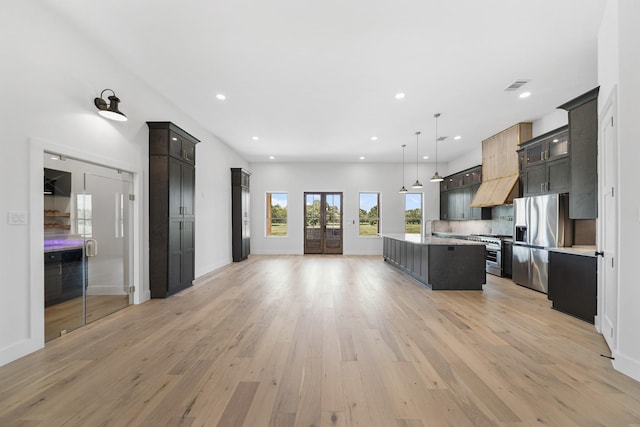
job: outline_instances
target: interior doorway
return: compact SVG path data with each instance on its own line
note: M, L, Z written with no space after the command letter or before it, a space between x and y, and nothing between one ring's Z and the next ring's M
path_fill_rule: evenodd
M45 343L125 307L133 302L132 240L133 233L132 200L133 177L130 173L46 152L43 159L44 169L44 239Z
M343 196L341 192L304 192L305 200L304 215L305 219L304 242L304 254L342 254L343 250Z

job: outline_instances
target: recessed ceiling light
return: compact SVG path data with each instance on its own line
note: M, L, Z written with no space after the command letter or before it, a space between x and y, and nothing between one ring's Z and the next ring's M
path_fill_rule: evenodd
M253 135L252 140L256 141L259 140L259 137L257 136L254 136Z
M59 157L57 156L50 156L50 159L53 160L59 160Z
M557 138L552 141L552 142L556 143L559 142L559 138L558 140Z
M399 99L403 99L405 98L405 94L401 92L400 92L395 95L395 96L396 99L401 100Z
M358 159L363 160L366 158L364 156L359 156L361 157Z
M217 95L216 93L216 98L221 101L226 100L226 96L224 94L218 93Z
M274 160L276 158L273 156L269 156L270 161L271 160Z
M173 142L174 141L177 141L179 139L176 137L172 137Z
M373 136L372 135L371 140L374 141L378 140L378 137L377 136Z
M423 156L423 160L424 158L425 160L430 158L428 157L430 156Z
M531 94L531 92L527 92L529 91L525 92L524 92L519 95L520 98L528 98Z
M455 140L460 140L462 137L458 135L459 136L455 136L454 139Z

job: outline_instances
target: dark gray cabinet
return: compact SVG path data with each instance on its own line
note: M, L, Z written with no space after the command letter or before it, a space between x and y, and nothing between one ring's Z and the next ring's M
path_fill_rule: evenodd
M558 107L568 111L569 125L569 138L571 142L571 154L570 169L571 183L569 203L569 216L573 219L593 219L597 218L598 181L597 176L597 156L598 122L597 99L600 88L596 88Z
M595 256L573 254L556 252L551 251L549 255L549 280L548 297L552 302L552 308L564 312L591 323L594 323L594 318L597 313L597 261Z
M570 144L567 125L522 143L518 151L520 170L520 177L523 196L532 196L550 193L565 193L570 191L571 182L570 171Z
M45 307L63 302L70 299L82 296L83 276L83 249L76 249L46 252L44 255L44 277L45 299Z
M195 150L198 140L171 122L147 122L149 129L149 262L151 298L164 298L192 285L195 273Z
M234 263L247 259L250 253L250 172L241 168L231 168L232 200L232 255Z
M440 184L440 219L445 220L491 219L491 208L471 208L470 204L482 181L481 170L482 172L482 166L477 166L446 177Z

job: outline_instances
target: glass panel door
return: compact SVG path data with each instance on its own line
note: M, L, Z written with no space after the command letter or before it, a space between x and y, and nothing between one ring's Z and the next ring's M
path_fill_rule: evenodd
M127 306L132 302L132 295L130 291L132 272L128 261L129 257L131 232L130 210L131 178L128 173L119 173L115 171L106 171L108 176L92 173L84 173L84 193L78 196L78 228L85 241L85 322L90 323Z
M343 193L305 193L305 211L304 254L328 254L333 253L338 254L342 254L343 237L342 194Z

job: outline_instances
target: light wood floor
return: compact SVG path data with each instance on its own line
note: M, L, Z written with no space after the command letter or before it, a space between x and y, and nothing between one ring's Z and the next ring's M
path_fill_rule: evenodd
M623 426L640 424L640 384L611 369L610 361L599 355L609 353L603 340L589 324L550 309L546 296L515 285L511 281L488 275L484 291L430 291L384 263L380 257L316 256L267 257L252 256L248 261L226 267L199 284L173 297L127 308L49 343L43 350L0 368L0 426L367 426Z

